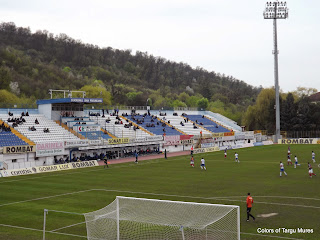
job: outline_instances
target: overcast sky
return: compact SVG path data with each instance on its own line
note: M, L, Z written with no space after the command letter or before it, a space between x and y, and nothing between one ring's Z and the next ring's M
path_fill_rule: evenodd
M265 20L262 15L266 1L258 0L115 0L93 0L89 1L77 0L0 0L0 22L14 22L17 26L30 27L32 32L39 30L47 30L55 34L64 33L75 39L79 39L83 42L97 45L101 47L109 47L121 49L131 49L133 53L137 50L178 62L184 62L194 67L198 67L232 76L254 86L270 87L274 85L273 64L273 20ZM293 91L299 86L311 87L320 90L320 0L290 0L286 2L289 8L289 18L285 20L278 20L279 78L280 87L284 92Z

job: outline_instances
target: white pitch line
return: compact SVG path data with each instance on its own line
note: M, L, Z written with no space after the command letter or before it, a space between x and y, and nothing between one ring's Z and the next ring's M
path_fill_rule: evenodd
M54 195L43 197L31 199L20 201L8 203L2 204L1 203L0 207L10 205L22 203L34 201L46 199L57 197L69 195L85 192L92 191L92 189L88 189L90 190L84 190L75 192L71 192L62 194Z
M5 224L0 224L0 226L8 227L12 228L16 228L21 229L34 231L43 232L43 230L42 229L38 229L23 227L11 225ZM50 233L62 235L77 237L83 238L87 238L87 236L78 235L65 233L55 232L50 231L46 231L46 233Z
M278 238L284 239L297 240L302 240L304 239L292 238L277 236L275 236L259 234L250 233L240 232L240 234L250 235L259 236L267 237ZM5 224L0 224L0 226L8 227L12 228L16 228L26 230L41 232L43 232L43 230L42 229L38 229L23 227L11 225ZM53 232L57 230L52 230L54 231L46 231L46 233L50 233L62 235L77 237L82 238L87 238L87 236L78 235L65 233L57 232Z
M79 225L84 224L87 222L85 221L83 222L82 222L70 225L56 229L50 231L53 232L55 232L59 230L65 229L71 227Z
M74 192L72 192L61 194L49 196L38 198L20 201L8 203L0 205L0 207L10 205L40 200L69 195L86 192L95 191L117 192L122 193L137 194L148 195L161 196L172 197L187 198L198 199L215 200L213 199L219 200L239 202L246 202L243 200L239 200L231 199L229 198L242 197L246 197L244 196L236 196L214 197L207 197L189 196L183 195L167 194L159 193L139 192L122 190L104 189L89 189L80 191ZM316 206L302 205L283 203L263 202L255 201L256 203L265 204L275 205L290 206L307 208L311 208L320 209L320 207ZM295 198L293 197L287 197L283 196L282 198ZM300 199L304 199L301 196ZM276 197L280 197L282 196L278 196Z
M234 201L247 202L244 200L233 200L228 198L230 197L206 197L188 196L181 195L165 194L154 193L140 192L124 191L118 190L100 189L91 189L94 190L100 191L121 192L125 193L138 194L151 195L160 196L175 197L186 198L203 199L212 200L216 199L217 200ZM268 204L273 205L277 205L292 206L296 207L313 208L320 209L320 207L316 206L302 205L291 204L281 203L263 202L259 202L255 201L255 203Z

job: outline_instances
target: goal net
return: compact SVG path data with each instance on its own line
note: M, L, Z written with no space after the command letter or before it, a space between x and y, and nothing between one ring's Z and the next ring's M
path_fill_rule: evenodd
M96 211L84 214L86 222L87 236L88 240L105 239L134 239L151 240L170 239L195 240L206 239L225 240L240 239L240 217L239 206L198 203L160 200L128 197L118 197L112 203L101 209Z

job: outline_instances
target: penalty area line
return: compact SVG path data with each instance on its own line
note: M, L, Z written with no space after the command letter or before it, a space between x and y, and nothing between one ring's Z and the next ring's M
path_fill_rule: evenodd
M43 232L43 230L41 229L37 229L25 227L11 225L5 224L0 224L0 226L14 228L26 230L41 232ZM82 238L87 238L87 236L78 235L74 234L63 233L59 232L47 231L44 232L49 233L50 233L62 235L77 237Z

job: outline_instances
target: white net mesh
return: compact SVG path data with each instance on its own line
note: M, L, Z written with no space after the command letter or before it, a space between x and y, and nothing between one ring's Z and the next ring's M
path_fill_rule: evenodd
M117 199L107 206L99 210L85 214L87 229L87 235L89 240L98 239L139 239L146 240L175 239L190 240L205 239L226 240L239 239L240 226L238 220L238 206L209 204L156 200L139 198L117 197Z

